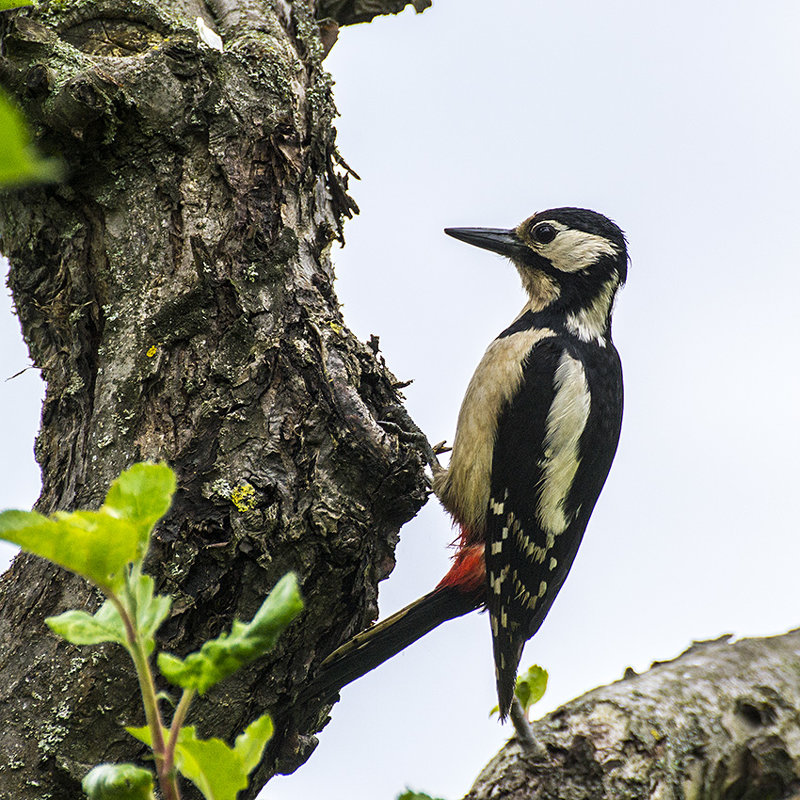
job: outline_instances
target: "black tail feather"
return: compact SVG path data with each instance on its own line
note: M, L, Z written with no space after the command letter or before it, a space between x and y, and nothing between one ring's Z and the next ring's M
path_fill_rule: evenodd
M499 635L493 637L495 660L496 681L498 694L500 720L504 721L508 717L515 694L518 666L526 640L517 634L501 631Z
M478 608L482 603L480 598L462 592L452 587L440 587L365 631L355 636L330 655L322 664L319 672L307 689L302 694L307 698L319 696L333 697L340 689L378 666L445 621L460 616Z

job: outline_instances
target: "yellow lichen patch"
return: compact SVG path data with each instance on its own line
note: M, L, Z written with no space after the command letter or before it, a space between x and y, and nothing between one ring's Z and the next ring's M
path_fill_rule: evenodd
M146 354L148 358L151 358L155 356L158 351L158 345L154 344L148 349Z
M234 488L231 494L231 500L239 512L244 513L250 511L254 508L256 499L256 492L253 486L245 482Z

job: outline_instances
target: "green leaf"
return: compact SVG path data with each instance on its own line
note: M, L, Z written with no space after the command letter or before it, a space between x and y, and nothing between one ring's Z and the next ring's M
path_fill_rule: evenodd
M244 770L241 760L225 742L217 738L204 740L196 738L194 726L187 726L180 730L175 755L175 762L179 772L196 786L207 800L236 800L237 793L248 786L248 774Z
M169 510L176 487L175 473L164 463L158 464L143 462L135 464L125 471L114 481L107 494L103 505L100 510L114 517L126 520L137 528L141 551L139 557L143 557L147 549L151 532L157 522Z
M153 800L153 777L150 772L135 765L127 764L101 764L92 769L85 777L82 782L82 789L91 800Z
M152 748L152 735L149 726L145 725L140 727L130 726L126 726L125 729L130 735ZM165 739L168 734L168 730L163 730Z
M21 113L10 101L4 93L0 93L0 186L18 186L34 182L53 181L58 180L63 172L63 165L56 159L42 159L36 152L31 143L31 139L27 126ZM0 0L0 11L32 3L15 0Z
M72 610L65 612L60 615L46 618L45 622L54 632L74 644L79 645L94 644L111 641L127 646L125 627L117 610L108 599L93 616L84 611Z
M197 738L194 726L182 727L179 733L175 751L175 763L180 773L195 784L207 800L236 800L238 792L247 787L249 775L261 760L264 748L273 731L272 721L267 714L250 724L237 739L233 749L219 738L204 739ZM138 728L125 728L131 735L150 746L152 739L149 728L145 726Z
M526 713L531 706L539 701L545 693L547 686L548 678L548 674L545 669L537 665L532 665L524 675L518 677L515 692L523 707Z
M548 674L545 669L537 665L533 665L522 675L518 676L515 688L515 695L520 701L526 714L529 708L543 697L547 688ZM490 712L490 716L499 713L499 706L495 706Z
M413 790L408 789L398 796L395 800L442 800L439 798L434 798L427 794L413 791Z
M250 623L234 622L230 634L225 634L204 644L201 649L183 659L162 652L158 656L158 667L167 680L185 689L194 688L201 694L215 684L272 648L278 637L304 607L294 573L288 573L278 583L270 593Z
M175 485L174 473L164 464L137 464L121 474L113 484L102 507L97 511L56 512L50 519L36 512L8 511L0 514L0 538L13 542L28 551L48 559L91 580L107 593L115 593L124 585L126 568L129 563L141 561L146 551L151 529L168 508Z
M249 775L259 764L266 744L273 735L273 724L269 715L265 714L250 724L236 739L234 749L242 761L246 774Z
M0 538L17 544L24 549L60 565L89 579L107 592L120 588L124 581L126 565L136 559L138 554L138 531L128 523L101 512L80 511L69 514L58 512L50 519L36 512L7 511L0 514Z
M115 605L108 599L93 616L83 611L71 610L58 616L46 618L45 622L56 633L76 645L96 644L101 642L112 641L128 647L127 634L124 624ZM169 613L171 600L169 596L154 595L154 582L152 578L135 570L130 580L131 616L149 655L155 647L154 638L155 633Z
M131 590L130 594L134 623L141 639L144 643L148 655L152 653L155 646L154 636L156 632L168 615L171 607L171 597L164 595L154 595L154 579L148 575L142 574L137 567L132 573L129 584Z

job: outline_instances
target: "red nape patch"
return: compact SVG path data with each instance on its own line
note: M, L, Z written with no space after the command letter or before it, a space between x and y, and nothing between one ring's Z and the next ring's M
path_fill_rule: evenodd
M454 555L452 567L439 583L437 588L448 587L456 588L465 593L472 593L483 592L485 588L485 569L484 544L464 546Z

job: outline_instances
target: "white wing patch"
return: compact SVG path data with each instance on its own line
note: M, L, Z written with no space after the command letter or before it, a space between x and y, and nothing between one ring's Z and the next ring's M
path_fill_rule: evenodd
M579 441L588 420L591 399L583 364L564 351L555 373L554 381L555 395L547 416L543 458L539 464L543 472L537 509L537 518L544 531L556 535L563 533L572 521L575 515L566 515L565 504L580 462L579 451Z

